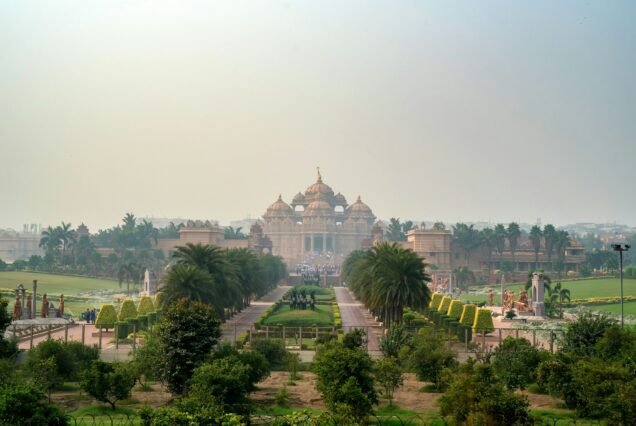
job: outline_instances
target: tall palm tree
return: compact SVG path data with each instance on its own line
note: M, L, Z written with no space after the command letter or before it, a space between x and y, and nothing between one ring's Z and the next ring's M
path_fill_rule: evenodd
M563 318L563 305L566 301L569 302L571 301L570 290L562 287L561 281L558 281L554 288L547 287L549 300L552 306L557 306L559 318Z
M548 257L548 262L552 271L552 264L551 260L556 236L556 230L554 226L550 224L544 226L543 232L543 236L545 244L545 251Z
M127 262L119 266L118 274L117 274L120 288L124 280L127 285L127 293L129 297L131 295L130 290L130 283L136 284L140 282L142 274L139 266L133 262Z
M42 231L40 240L39 245L40 248L45 248L46 252L54 253L61 246L62 242L58 230L53 228L50 225L46 230Z
M513 268L516 270L515 254L518 243L518 240L521 234L520 228L518 224L512 221L508 226L506 232L512 257Z
M557 259L559 265L558 272L559 279L561 276L562 270L565 265L565 252L566 248L570 246L570 238L568 232L563 230L558 230L555 235L554 240L554 247Z
M209 304L215 307L216 312L223 311L223 306L219 306L219 298L216 297L213 279L209 273L197 267L190 264L177 264L172 266L168 272L162 280L161 289L165 296L163 299L166 304L169 304L184 298Z
M538 268L538 258L539 252L541 248L541 242L543 234L539 226L535 225L530 230L529 238L532 244L535 255L535 270L539 269Z
M468 225L464 223L458 223L452 227L453 231L453 242L464 250L465 266L469 268L470 254L480 245L479 231L475 230L473 225Z
M480 231L479 237L480 235L480 241L481 245L487 248L488 254L488 270L490 274L491 269L492 257L492 253L495 247L495 243L494 232L492 228L485 228Z
M66 249L76 242L76 234L72 227L71 223L66 223L62 222L61 226L57 227L58 232L60 239L62 243L62 255L64 259L66 253Z
M503 224L497 224L494 229L494 235L495 247L499 255L500 259L500 265L503 261L503 253L505 249L505 244L507 236L507 231Z

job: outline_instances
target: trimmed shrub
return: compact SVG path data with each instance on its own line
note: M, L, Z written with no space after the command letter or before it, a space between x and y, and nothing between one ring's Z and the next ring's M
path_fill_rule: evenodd
M139 315L137 318L140 330L147 330L148 328L148 326L149 320L147 315Z
M446 314L452 300L450 296L444 296L441 300L441 301L438 308L438 312L444 314Z
M494 328L491 311L487 309L480 308L477 311L474 323L472 329L477 333L490 333L494 331Z
M115 324L116 328L115 331L117 340L118 339L126 339L129 333L129 326L127 322L123 321L117 321Z
M140 331L140 327L138 318L130 318L127 320L126 321L129 327L129 334L135 332L135 333Z
M140 300L137 310L138 315L145 315L155 311L155 308L151 298L148 296L143 296Z
M460 317L460 323L468 327L472 328L474 321L477 307L473 304L468 304L463 306L462 313Z
M117 319L117 314L114 306L109 304L104 304L101 308L97 317L95 323L96 328L105 329L107 330L113 328Z
M429 306L429 308L433 310L437 310L441 301L443 297L443 294L439 293L435 292L437 293L433 293Z
M463 310L463 305L461 301L457 300L453 300L450 304L447 314L447 316L457 320L460 318Z
M125 299L122 304L118 316L118 321L125 321L129 319L137 317L137 310L134 303L132 299Z

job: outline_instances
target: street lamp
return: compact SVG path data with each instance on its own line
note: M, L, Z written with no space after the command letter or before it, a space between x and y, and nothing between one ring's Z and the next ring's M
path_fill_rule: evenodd
M620 280L620 287L621 293L620 291L621 305L621 327L624 328L624 312L623 289L623 252L629 251L630 245L626 244L612 244L613 250L619 252L619 258Z

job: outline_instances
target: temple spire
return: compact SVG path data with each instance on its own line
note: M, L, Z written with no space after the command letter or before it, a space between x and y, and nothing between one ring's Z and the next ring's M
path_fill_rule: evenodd
M317 182L322 182L322 179L320 171L320 167L318 165L317 168Z

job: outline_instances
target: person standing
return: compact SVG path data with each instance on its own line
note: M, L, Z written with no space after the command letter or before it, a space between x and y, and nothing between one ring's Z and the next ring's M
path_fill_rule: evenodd
M89 308L86 308L85 315L85 320L87 324L90 324L90 312Z

